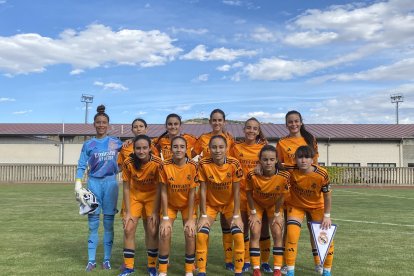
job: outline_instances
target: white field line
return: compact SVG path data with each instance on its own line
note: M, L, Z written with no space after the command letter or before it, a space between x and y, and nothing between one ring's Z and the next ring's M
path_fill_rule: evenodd
M349 193L354 194L358 194L368 196L386 197L390 198L403 199L414 200L414 198L406 197L397 196L387 195L380 195L376 194L366 193L351 191L344 190L340 189L336 189L335 192L336 195L339 192Z
M394 226L414 227L414 225L396 224L393 223L379 222L363 221L353 220L339 219L335 218L334 221L339 221L352 222L356 223L371 224L383 225Z

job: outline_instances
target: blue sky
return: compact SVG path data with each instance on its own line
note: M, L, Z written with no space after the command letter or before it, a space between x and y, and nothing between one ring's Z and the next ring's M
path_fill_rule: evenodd
M115 1L49 0L36 1L14 0L0 0L0 123L83 123L85 114L85 106L80 100L82 94L91 94L95 98L90 110L90 122L98 104L105 104L112 123L129 123L136 117L142 117L150 123L163 123L167 114L178 113L185 119L208 116L211 110L219 107L225 111L228 119L245 120L253 115L263 122L283 123L284 113L293 109L300 111L307 123L395 123L395 106L390 101L390 94L403 93L404 101L400 106L400 123L414 123L414 0L371 1L312 1L176 0L144 1L122 0Z

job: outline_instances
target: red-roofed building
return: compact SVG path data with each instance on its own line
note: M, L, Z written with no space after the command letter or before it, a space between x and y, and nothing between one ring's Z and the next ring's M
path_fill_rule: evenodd
M414 166L414 124L393 125L389 124L310 124L305 127L317 137L319 145L319 162L324 165L349 166ZM94 135L95 131L92 125L78 124L0 124L0 163L21 163L76 164L78 159L83 140ZM288 135L285 125L281 124L262 124L262 130L271 143L275 144L279 138ZM124 139L132 137L130 124L111 124L109 134ZM192 134L196 136L211 130L209 124L188 124L183 126L183 132ZM227 124L225 128L237 138L243 138L243 124ZM165 131L165 126L161 124L150 124L148 132L149 137L157 137Z

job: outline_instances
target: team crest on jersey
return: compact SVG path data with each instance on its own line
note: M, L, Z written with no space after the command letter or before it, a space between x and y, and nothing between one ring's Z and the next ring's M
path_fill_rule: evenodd
M191 179L191 175L187 175L187 180L190 181Z
M316 183L312 183L311 187L314 189L318 186L317 185Z
M319 244L324 245L326 245L327 244L329 240L328 235L326 232L322 231L321 231L317 239Z
M229 172L227 172L227 176L226 174L227 178L231 178L231 173Z
M243 157L243 153L241 153L240 152L239 157Z
M276 191L279 191L280 189L280 187L278 185L276 188Z
M115 150L119 147L118 146L116 142L111 140L111 142L110 140L108 147L109 145L109 150Z

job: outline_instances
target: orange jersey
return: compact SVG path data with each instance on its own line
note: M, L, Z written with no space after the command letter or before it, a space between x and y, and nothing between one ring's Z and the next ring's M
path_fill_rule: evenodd
M153 138L152 140L157 149L157 156L161 156L161 152L164 160L171 159L173 154L172 155L171 146L171 141L168 135L158 139L160 138ZM187 145L187 157L191 158L191 153L195 143L197 139L193 135L189 134L181 134L182 137L186 139Z
M209 149L209 142L211 138L211 137L216 136L210 132L211 133L206 133L201 135L196 141L194 145L194 152L197 154L202 154L203 158L207 158L211 157ZM226 139L227 145L226 155L230 155L230 150L232 147L234 143L234 138L228 132L226 133L219 134L221 135Z
M262 148L267 143L261 142L250 145L243 142L235 142L231 148L230 155L235 158L240 162L243 172L244 177L241 183L241 189L246 189L246 178L249 172L254 169L257 165L259 161L259 153Z
M303 137L291 137L288 136L281 138L278 142L276 146L277 154L279 162L284 163L284 167L289 170L294 169L296 166L295 153L297 149L301 146L306 146L307 144ZM315 151L315 155L313 163L316 165L318 164L318 146L316 140L314 142L313 148Z
M269 208L275 205L277 199L281 194L285 195L289 193L289 189L290 175L288 171L278 171L274 176L268 177L256 174L253 170L247 176L247 185L246 190L251 191L254 201L260 206L265 209Z
M312 208L324 208L324 203L323 192L329 192L329 179L327 171L323 168L316 165L312 165L314 169L312 172L305 174L301 172L297 169L291 171L291 187L290 194L291 196L288 204L297 207L305 209Z
M189 198L189 193L191 189L197 187L197 165L193 160L188 159L185 165L181 166L175 165L172 159L168 160L164 161L164 164L160 168L160 182L167 186L168 204L169 208L177 210L181 210L187 207Z
M227 157L224 164L220 166L215 164L211 158L204 158L200 161L199 166L198 177L200 182L205 182L207 189L206 198L206 204L213 207L229 205L233 202L233 183L240 182L243 174L240 164L236 159L231 157Z
M150 159L147 163L143 164L139 170L136 169L134 165L134 161L132 157L128 158L124 163L124 168L122 172L122 176L124 181L128 182L130 185L131 192L138 193L156 192L159 182L159 169L163 161L158 157L151 155Z
M126 159L128 159L133 152L134 154L133 143L131 143L126 147L122 147L117 160L118 165L122 167ZM151 146L151 150L154 155L157 155L157 151L153 144Z

